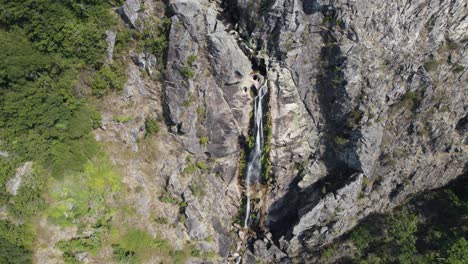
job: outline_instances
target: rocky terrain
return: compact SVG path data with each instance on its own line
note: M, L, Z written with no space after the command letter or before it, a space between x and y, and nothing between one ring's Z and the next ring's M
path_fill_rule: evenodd
M307 259L307 251L328 243L353 227L359 220L372 213L388 211L419 191L440 187L466 171L466 92L467 4L463 1L395 1L388 3L377 1L208 1L170 1L171 25L166 68L159 98L154 102L162 112L170 135L158 149L176 148L184 151L164 155L164 160L153 172L166 179L165 190L188 203L184 211L186 232L193 239L215 238L212 245L224 260L243 254L247 263L255 260L284 261ZM267 173L270 179L259 196L257 210L264 214L255 226L253 235L232 225L241 205L243 189L240 166L244 159L252 114L254 95L258 86L258 74L267 80L270 93L267 114L270 121L271 136L268 145L271 168ZM182 177L183 169L190 165L185 157L207 164L208 169L199 171L199 176ZM201 199L195 199L189 185L204 180L205 196ZM247 237L252 247L244 248ZM239 232L240 237L230 234Z
M163 3L155 0L127 0L122 8L115 8L125 26L143 33L148 25L165 16L169 19L168 46L162 59L150 52L133 49L125 53L127 80L122 93L106 95L98 106L103 118L102 126L94 131L96 139L106 145L110 160L121 170L127 191L125 202L137 211L125 219L129 224L143 228L154 236L160 235L180 249L190 240L199 251L214 255L209 261L217 263L310 263L315 257L315 250L332 243L370 214L388 212L421 191L439 188L467 172L468 149L467 80L468 54L468 2L461 0L442 1L310 0L171 0ZM251 225L243 228L246 193L244 177L248 155L253 143L253 103L258 90L265 81L268 88L263 115L265 143L262 158L262 179L253 192ZM145 121L149 118L159 119L161 129L155 138L145 138ZM112 62L116 33L110 30L107 34L107 60ZM44 246L35 257L45 264L57 253L45 253L51 249ZM131 122L116 122L113 118L117 113L134 116ZM9 184L10 192L16 192L17 179ZM195 257L191 263L207 263Z

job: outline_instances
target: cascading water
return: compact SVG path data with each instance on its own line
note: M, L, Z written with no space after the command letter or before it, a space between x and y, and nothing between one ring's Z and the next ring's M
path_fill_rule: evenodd
M244 228L248 228L251 211L251 207L250 190L251 185L259 183L261 178L262 168L261 159L264 146L263 119L263 107L262 103L263 99L268 92L267 82L265 81L262 86L258 89L258 93L254 101L254 117L255 125L254 123L255 142L255 146L250 152L247 162L247 166L245 182L245 191L247 200L246 205L246 210L244 222ZM236 264L240 264L242 261L242 255L237 258Z
M263 121L263 110L262 101L264 97L268 92L268 87L265 81L264 84L258 89L258 93L254 101L254 120L255 146L251 151L248 158L247 163L246 180L245 178L246 188L246 195L247 199L246 208L246 212L244 222L244 226L246 229L249 225L249 220L251 211L250 190L251 184L255 184L260 182L262 169L261 160L264 144Z

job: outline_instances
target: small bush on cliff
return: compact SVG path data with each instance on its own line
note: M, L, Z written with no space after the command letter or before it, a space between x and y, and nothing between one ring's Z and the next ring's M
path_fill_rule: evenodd
M430 60L425 63L424 62L424 67L426 70L426 71L430 72L434 71L438 68L439 64L438 60L432 59Z
M344 145L348 143L349 141L349 140L343 137L339 136L337 136L336 138L335 136L334 142L339 145Z
M124 70L118 64L114 64L109 66L107 65L103 67L98 71L92 84L93 94L99 97L103 96L110 91L122 91L123 87L126 80L126 76Z
M159 125L156 119L152 118L147 118L145 122L146 135L151 135L159 133L160 129Z

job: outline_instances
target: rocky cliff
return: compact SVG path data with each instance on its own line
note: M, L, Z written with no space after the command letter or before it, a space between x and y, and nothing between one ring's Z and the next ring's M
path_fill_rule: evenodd
M219 256L218 262L233 262L242 258L243 263L266 262L306 262L312 250L329 243L349 230L368 214L390 210L418 192L439 187L467 171L468 118L465 97L467 93L468 39L467 3L461 0L443 1L364 1L276 0L249 1L170 0L167 5L170 21L169 44L164 61L165 70L161 80L146 76L147 68L129 63L129 78L121 101L129 102L134 112L144 116L163 115L165 125L153 160L143 162L140 158L119 161L123 164L131 164L124 179L130 184L144 181L148 189L134 196L144 212L154 211L168 218L176 227L162 232L179 244L188 239L196 240L203 251L215 250ZM253 225L248 230L235 223L242 219L245 194L243 176L252 136L253 99L264 79L269 89L266 115L263 181L255 196ZM154 1L130 1L119 11L130 27L143 31L140 21L149 21L158 9ZM113 141L112 129L121 133L138 154L137 139L143 128L138 122L126 127L114 127L109 120L107 132L100 132L102 140ZM150 198L151 191L183 201L184 206L180 207ZM152 65L143 57L133 61ZM143 11L131 5L145 5ZM146 172L138 167L149 167Z

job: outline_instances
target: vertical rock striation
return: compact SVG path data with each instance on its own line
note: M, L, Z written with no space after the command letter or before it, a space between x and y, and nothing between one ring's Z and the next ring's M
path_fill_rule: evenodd
M233 238L229 233L234 230L232 223L239 207L241 193L238 183L241 143L248 136L254 97L250 90L255 86L254 73L258 72L267 78L270 91L269 101L271 120L270 178L272 179L265 205L265 230L247 251L245 261L257 258L273 262L306 261L309 251L330 242L352 228L359 220L372 213L390 210L417 192L442 186L466 171L467 149L467 104L464 98L467 93L467 4L462 0L434 1L264 0L211 1L207 0L171 0L168 5L172 15L162 100L166 123L176 142L196 160L208 161L214 166L200 174L207 182L209 192L202 200L196 199L187 185L188 180L178 176L187 162L179 158L163 170L168 179L167 190L187 201L185 226L190 237L201 240L214 233L218 252L224 258L240 249L232 246ZM132 22L133 14L124 15Z

